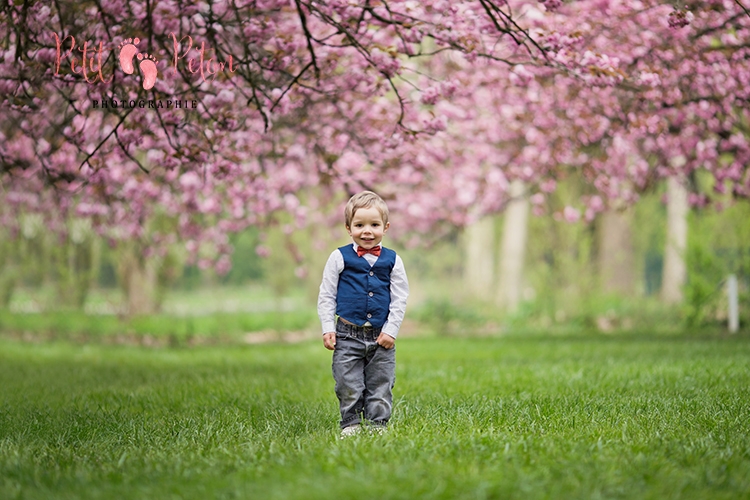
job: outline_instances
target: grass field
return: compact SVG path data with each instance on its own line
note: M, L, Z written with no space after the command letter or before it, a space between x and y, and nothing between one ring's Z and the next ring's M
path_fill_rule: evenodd
M318 343L154 349L65 343L29 344L0 339L0 498L5 499L206 499L425 498L465 499L608 498L694 498L727 499L750 498L750 343L748 339L616 337L533 337L519 338L404 338L399 341L394 417L388 434L337 440L337 409L330 372L330 354Z
M162 312L130 317L118 313L119 292L115 290L97 290L91 293L84 310L46 309L41 306L55 302L56 290L51 287L18 290L8 310L0 310L0 337L12 337L38 341L71 341L80 343L138 344L179 347L205 343L239 344L248 342L248 335L265 333L264 337L281 337L291 333L298 337L301 332L312 333L312 326L317 331L319 324L315 307L300 293L279 298L274 296L268 289L260 286L218 287L186 291L176 290L168 293Z

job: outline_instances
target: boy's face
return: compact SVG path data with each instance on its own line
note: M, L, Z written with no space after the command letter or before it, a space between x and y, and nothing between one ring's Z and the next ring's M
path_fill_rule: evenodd
M354 242L362 248L369 249L379 245L382 239L384 234L389 228L389 223L384 224L382 215L378 209L373 206L357 209L352 218L351 226L347 227L347 231L352 238Z

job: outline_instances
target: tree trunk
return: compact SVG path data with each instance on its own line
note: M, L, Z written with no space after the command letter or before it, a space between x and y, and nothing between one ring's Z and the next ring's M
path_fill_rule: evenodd
M600 219L598 252L599 274L602 291L606 293L614 293L626 295L632 295L635 291L635 261L632 237L632 225L633 213L631 209L609 211L602 214Z
M494 279L494 220L489 216L484 218L467 227L464 234L465 250L464 281L466 289L470 295L478 298L489 299L492 293L492 286Z
M57 291L56 306L77 310L82 310L98 271L97 242L91 237L81 242L67 241L59 245L56 254L56 270L55 287Z
M161 304L157 268L157 263L152 259L145 259L140 244L128 243L123 243L123 248L119 253L118 266L119 281L125 295L125 313L129 316L152 314L158 312Z
M498 304L508 312L512 312L516 310L522 299L524 256L526 249L528 226L529 203L524 191L524 184L517 180L511 183L509 193L512 198L505 211L501 246L500 251L499 274Z
M19 275L18 263L16 253L18 243L16 239L11 238L8 231L3 231L3 237L0 241L0 309L8 309L12 296L17 284Z
M686 278L685 252L687 245L688 226L687 219L689 209L686 189L679 179L670 177L667 181L667 237L665 249L661 295L663 301L669 304L681 303L683 299L683 288Z

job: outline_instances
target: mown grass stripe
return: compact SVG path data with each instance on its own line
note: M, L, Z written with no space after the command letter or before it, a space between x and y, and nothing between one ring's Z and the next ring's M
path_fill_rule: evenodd
M385 436L337 440L337 410L330 370L330 355L318 342L289 345L228 346L186 349L92 346L58 343L34 345L0 340L0 499L72 498L442 498L449 499L502 498L750 498L750 346L745 339L616 337L580 336L572 339L537 336L530 338L442 339L399 339L395 411L391 429Z

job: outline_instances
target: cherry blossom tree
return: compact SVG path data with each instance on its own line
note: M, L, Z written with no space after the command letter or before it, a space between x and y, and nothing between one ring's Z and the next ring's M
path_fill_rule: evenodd
M496 36L507 35L524 50L526 60L535 49L533 39L500 10L487 3L454 6L449 2L364 2L247 2L187 4L158 1L146 6L139 2L118 1L102 3L58 2L11 5L4 7L2 85L4 119L1 172L8 202L25 210L68 211L93 219L99 228L117 237L144 238L148 220L159 215L175 218L178 233L198 259L206 241L212 243L203 265L218 257L218 268L226 268L226 233L253 224L261 224L278 209L295 213L301 222L307 216L297 194L312 186L325 185L352 190L370 186L401 167L387 165L401 145L413 143L415 135L440 129L441 119L423 120L407 94L413 85L408 62L445 50L456 50L468 56L499 57L492 46L484 47L476 31L492 20ZM148 238L157 242L169 237L154 230Z
M528 15L528 28L553 63L516 65L511 68L480 61L461 75L452 75L467 90L452 100L439 103L449 118L450 139L437 135L432 141L442 141L441 147L424 148L433 151L470 151L473 159L501 170L476 170L470 188L477 196L466 196L468 206L483 200L483 210L496 210L502 200L480 197L482 187L494 194L505 182L493 183L495 178L520 179L534 186L532 202L543 203L545 193L554 192L556 181L571 174L584 176L593 188L584 205L561 212L566 219L591 218L611 201L635 202L639 193L652 187L659 179L676 176L692 179L698 171L711 175L713 192L692 192L691 203L702 204L728 191L738 199L750 195L750 177L748 173L748 101L750 89L744 82L750 77L748 62L750 16L738 0L693 2L680 10L662 2L604 1L549 2L544 5L558 9L553 13ZM463 141L447 143L458 137Z
M138 241L143 255L164 255L170 245L182 240L193 262L227 271L231 249L227 235L251 225L274 224L280 213L291 214L292 228L326 221L319 208L338 193L368 188L382 192L405 218L411 238L438 238L446 229L504 209L511 181L523 181L538 212L561 178L582 175L592 188L584 198L559 212L565 219L592 218L612 200L631 202L662 178L676 176L689 180L700 170L714 178L711 192L693 190L692 203L708 203L714 194L750 195L748 133L748 11L741 0L709 0L675 5L655 0L343 1L140 2L117 0L105 2L28 2L3 6L0 25L2 120L0 124L0 173L3 226L12 231L20 211L50 214L50 228L65 233L65 225L52 222L72 216L89 218L97 231L113 241Z
M492 64L476 72L476 63L465 75L451 74L472 92L459 93L452 101L438 104L452 114L447 126L450 137L463 139L450 145L453 151L471 151L471 160L462 158L441 185L444 193L434 199L428 191L417 205L436 204L425 212L438 212L446 199L466 202L463 212L449 206L453 217L464 213L469 221L486 212L508 206L503 194L508 180L524 180L537 214L550 210L546 200L559 181L572 175L586 179L591 190L569 206L557 207L559 217L572 222L584 218L589 221L608 208L619 209L638 200L639 194L656 187L661 179L674 177L689 189L692 205L746 198L750 179L747 169L747 87L742 84L750 73L747 63L748 15L739 1L693 3L680 10L658 2L605 2L572 2L557 6L556 13L536 16L528 25L554 62L565 66L565 71L555 64L515 65L511 70ZM434 145L424 149L437 156L448 148ZM684 276L675 275L675 286L679 287ZM698 185L701 176L711 179L706 185ZM433 143L446 139L435 135Z

